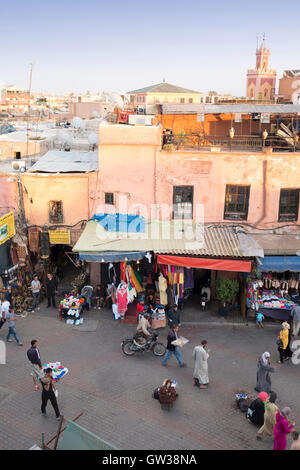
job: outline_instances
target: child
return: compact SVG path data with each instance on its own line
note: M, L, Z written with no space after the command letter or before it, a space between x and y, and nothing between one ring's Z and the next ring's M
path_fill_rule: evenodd
M264 315L262 313L258 312L256 316L256 325L259 329L259 327L263 328L263 323Z

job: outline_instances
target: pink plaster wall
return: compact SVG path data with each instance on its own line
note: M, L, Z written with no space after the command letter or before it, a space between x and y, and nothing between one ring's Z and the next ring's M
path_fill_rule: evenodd
M29 225L42 225L46 224L51 225L49 222L49 203L51 200L58 201L63 200L63 210L64 220L63 224L68 225L73 225L82 220L88 219L88 207L89 199L88 195L89 179L88 174L60 174L56 175L50 174L33 174L27 173L22 176L22 181L28 193L24 195L25 214ZM34 202L31 203L29 198Z
M18 212L17 184L16 178L12 175L4 174L0 174L0 217L12 211L16 213Z
M128 195L129 204L141 203L146 206L149 215L151 204L158 203L172 205L173 185L194 185L194 204L204 204L205 222L223 222L225 193L226 184L250 185L250 199L247 223L256 224L263 215L263 194L264 164L266 169L266 202L265 209L266 215L259 225L264 226L278 225L278 213L280 188L299 188L300 154L287 153L283 154L276 153L268 155L261 153L244 153L176 152L170 153L160 150L160 127L102 126L100 130L99 165L100 172L98 177L97 188L93 192L94 197L91 217L100 203L104 204L104 192L113 192L117 203L120 195ZM116 205L117 210L124 212Z

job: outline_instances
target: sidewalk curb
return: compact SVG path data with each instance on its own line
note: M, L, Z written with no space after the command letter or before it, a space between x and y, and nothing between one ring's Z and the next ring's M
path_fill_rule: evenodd
M190 321L192 322L186 321L181 323L183 327L184 326L192 325L193 326L202 326L200 325L207 326L232 326L251 327L256 327L255 322L254 324L250 323L246 324L247 323L229 322L225 322L227 321L221 322L202 322L200 321L196 322ZM276 327L277 329L281 326L279 325L264 325L264 328L269 328Z

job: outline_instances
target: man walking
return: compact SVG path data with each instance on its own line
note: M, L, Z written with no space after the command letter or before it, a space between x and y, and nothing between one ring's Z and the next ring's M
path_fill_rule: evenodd
M8 300L4 300L0 305L0 330L6 321L6 314L10 313L9 312L9 309L10 303Z
M32 290L33 301L32 306L32 313L34 313L35 309L39 310L40 309L39 307L40 293L41 285L37 275L35 275L33 281L31 282Z
M300 326L300 305L298 305L292 309L291 314L291 315L293 319L293 329L292 336L297 336L299 332Z
M202 390L208 387L209 380L208 375L208 366L207 361L209 357L209 349L207 352L205 349L207 345L207 341L203 340L200 345L195 347L193 353L193 357L195 361L194 371L193 375L194 381L194 385L199 386Z
M34 390L39 390L39 383L38 381L44 377L38 346L38 341L34 339L34 340L31 341L31 347L27 352L27 356L32 365L32 370L30 375L33 377L34 385Z
M10 340L10 336L12 333L14 337L19 346L23 346L23 345L22 341L21 343L17 335L15 328L15 324L16 318L15 319L14 311L13 307L9 307L9 311L8 312L5 316L6 320L6 323L8 327L8 333L6 337L6 341L8 342L12 342L11 338Z
M171 329L175 325L181 326L180 319L180 311L179 313L177 304L174 304L169 310L167 314L168 325Z
M43 388L42 395L42 400L41 411L44 416L46 415L46 407L49 399L54 409L56 416L57 419L60 419L60 414L57 402L55 393L56 389L53 383L52 370L51 368L47 368L46 371L45 377L41 378L41 383Z
M167 341L168 341L167 346L167 353L162 363L163 366L167 366L167 363L171 356L174 354L179 363L180 367L184 367L187 365L183 363L183 361L182 357L179 351L179 346L176 346L171 343L177 339L178 339L178 332L179 328L178 324L175 324L170 330L168 334Z
M56 283L52 275L53 274L47 274L46 286L48 301L47 309L51 307L51 300L53 308L56 308L55 301Z

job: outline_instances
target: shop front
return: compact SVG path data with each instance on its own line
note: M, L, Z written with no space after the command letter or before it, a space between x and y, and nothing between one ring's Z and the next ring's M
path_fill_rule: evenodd
M254 316L257 312L262 313L265 317L269 317L281 321L291 321L291 312L294 306L299 303L300 285L300 256L268 256L258 259L256 272L251 275L248 284L247 296L250 316Z
M172 227L168 237L161 236L167 228L164 222L149 222L143 225L148 229L148 234L143 233L123 233L117 232L115 237L111 237L97 219L88 222L82 235L73 249L78 255L79 259L89 263L91 276L91 283L94 287L100 283L106 290L108 285L114 284L117 292L118 288L125 289L124 282L130 290L126 293L127 309L122 305L119 309L118 292L114 295L121 315L129 315L132 310L136 316L136 304L141 294L147 302L151 302L166 308L175 303L180 306L185 296L190 292L196 293L203 288L207 289L212 299L216 298L216 279L226 277L238 280L240 286L245 288L244 281L245 275L250 273L252 262L257 251L251 256L251 235L245 235L249 242L246 254L239 239L237 231L233 228L228 226L214 226L204 227L202 239L197 238L197 230L195 229L195 238L191 240L190 233L188 243L183 236L180 240L175 229L175 222L171 222ZM138 287L131 281L127 271L129 267L133 270L134 275L138 281ZM112 271L115 275L113 283Z

